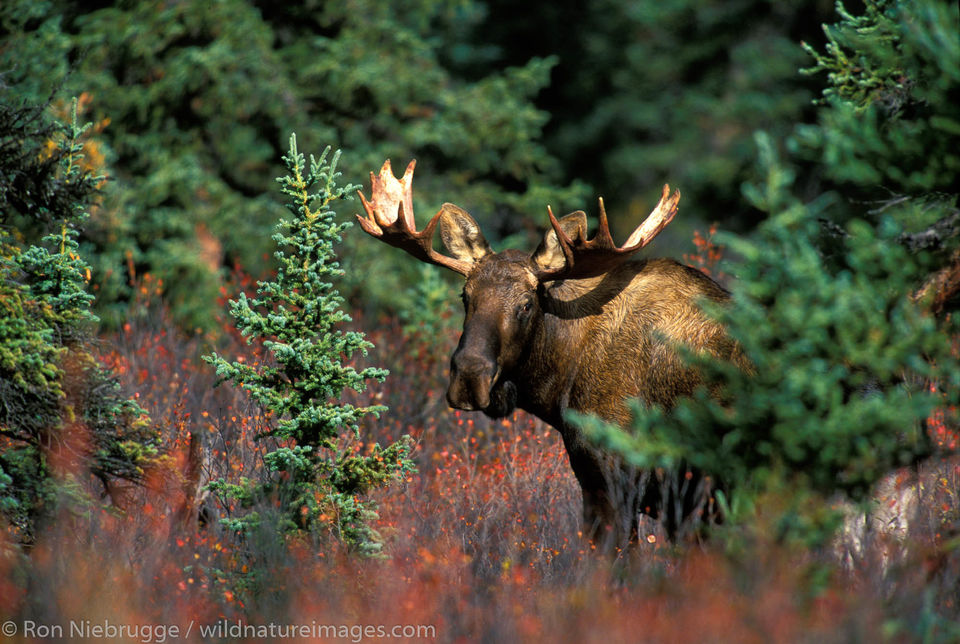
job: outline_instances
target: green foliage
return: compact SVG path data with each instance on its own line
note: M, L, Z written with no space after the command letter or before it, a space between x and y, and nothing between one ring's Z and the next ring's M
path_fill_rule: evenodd
M727 235L721 239L741 260L729 272L737 276L730 306L706 309L724 323L751 363L750 371L689 355L711 385L669 411L637 407L629 433L586 418L581 420L593 435L638 465L675 467L682 461L708 472L728 488L727 515L735 522L756 521L760 501L773 508L779 534L822 545L829 537L839 517L825 508L824 501L839 492L854 500L868 500L871 487L886 473L929 456L932 445L924 422L936 408L956 405L960 391L960 358L950 340L959 331L955 316L936 317L931 311L931 295L917 297L929 275L941 269L957 248L960 231L945 225L957 219L957 190L939 178L957 142L942 142L930 116L956 110L945 92L937 93L930 65L944 71L956 62L935 62L911 42L925 25L935 35L956 21L931 2L886 11L871 2L863 18L841 12L844 23L828 30L832 43L817 64L833 71L816 126L800 126L789 148L800 151L817 142L823 174L836 178L842 194L826 193L807 203L795 196L797 168L782 160L770 135L757 133L763 181L743 187L745 196L770 215L749 240ZM906 90L899 110L887 109L888 78L909 72L895 91ZM903 145L906 131L917 131L916 145L942 153L936 160ZM855 64L865 77L837 72ZM907 105L928 115L910 121ZM843 196L874 199L867 206ZM848 116L861 115L855 128Z
M258 282L257 297L250 299L244 293L231 303L231 317L248 341L260 340L272 359L270 364L233 363L215 354L204 358L216 367L219 378L243 387L274 421L259 437L276 439L279 446L263 458L271 478L265 483L247 481L235 487L220 482L211 489L224 492L248 506L265 499L279 504L282 532L302 530L316 534L331 532L365 555L376 555L381 549L380 537L370 523L376 518L375 504L360 497L413 469L409 459L410 441L406 437L382 449L378 444L365 452L359 440L361 418L384 411L382 406L359 407L339 400L345 388L362 392L368 379L382 381L388 373L372 366L358 370L343 362L359 352L365 355L372 345L358 332L344 332L339 326L350 319L341 308L344 301L330 281L344 275L333 250L347 224L336 221L332 203L348 197L357 186L336 186L339 151L330 158L328 147L318 160L311 156L309 171L292 135L289 154L284 158L290 174L279 179L293 217L281 221L276 234L278 271L274 280ZM230 524L235 529L249 530L260 522L260 514L252 513Z
M464 64L484 70L547 54L558 57L551 84L537 100L553 117L544 134L544 146L561 161L567 175L587 182L603 193L614 226L630 231L656 201L663 182L681 187L683 216L673 223L659 243L688 240L698 220L719 221L726 228L748 228L761 216L741 201L737 186L753 176L752 132L760 126L780 137L808 114L814 84L795 73L805 56L794 38L830 15L828 2L794 2L665 0L654 3L599 0L570 4L538 3L517 11L514 1L490 0L488 17L476 28L477 38L494 49L487 64L474 60Z
M0 508L19 540L30 543L35 537L36 523L55 509L54 499L65 493L79 504L93 503L80 486L90 473L107 484L112 479L140 480L145 466L157 456L157 436L147 423L142 408L124 396L116 379L96 358L90 336L97 319L89 309L94 297L86 290L91 268L79 254L78 236L88 217L86 207L98 179L81 169L84 127L78 127L75 102L72 123L63 127L46 125L41 109L7 104L0 106L0 150L13 152L1 156L0 170L5 180L0 202L3 221L26 222L49 231L38 244L22 248L19 241L23 237L15 227L0 240L0 454ZM72 464L68 471L52 471L50 459Z
M453 305L457 300L456 292L449 282L443 279L437 267L423 263L419 268L419 278L406 292L406 306L397 312L404 325L403 330L408 337L417 336L426 342L433 342L450 333L461 323Z
M724 243L744 257L730 307L711 311L726 325L754 366L749 373L730 365L700 362L709 381L723 383L723 394L716 400L704 390L672 411L635 407L635 418L629 438L607 427L602 433L637 464L648 467L676 466L681 459L714 475L739 495L755 497L784 476L793 490L810 490L825 498L840 490L858 501L866 498L871 486L885 473L929 454L930 445L921 423L944 399L926 385L932 380L955 392L960 385L960 365L931 316L908 297L917 275L916 261L896 242L896 227L888 224L879 236L861 221L852 224L843 249L848 268L833 274L825 265L813 244L818 231L814 221L795 221L796 210L773 215L750 241L728 236ZM809 514L815 507L793 507L783 520L796 523L798 515Z
M558 182L559 167L538 141L548 114L533 107L532 99L548 82L552 62L543 58L469 79L450 70L448 51L461 51L460 26L476 9L476 2L425 0L414 7L370 0L268 6L248 0L228 0L212 3L101 3L94 8L58 1L9 0L0 9L0 66L9 92L38 100L62 82L68 91L90 95L90 116L97 124L109 120L97 135L108 167L115 176L113 189L93 217L82 241L90 251L99 309L106 325L119 326L138 277L149 271L163 282L166 299L184 328L213 328L221 266L239 264L249 273L261 276L273 267L260 248L282 210L268 182L283 152L276 144L283 132L297 131L305 148L330 140L354 151L347 172L361 176L387 159L419 158L418 182L431 210L455 193L494 236L525 229L523 213L541 215L545 203L579 205L585 195L582 186L563 187ZM413 281L412 262L347 239L346 261L357 266L344 277L344 292L371 308L398 307L405 283ZM359 277L374 269L384 278L371 282Z
M957 141L960 134L960 117L957 107L960 96L960 47L957 12L948 3L926 0L909 3L869 0L862 16L852 16L839 1L836 8L843 21L833 26L823 26L829 42L823 55L808 45L804 47L817 63L803 72L810 74L827 72L829 84L824 90L817 125L798 128L795 149L805 157L819 162L829 169L828 179L850 191L879 184L894 193L955 191L956 178L960 170L960 153Z

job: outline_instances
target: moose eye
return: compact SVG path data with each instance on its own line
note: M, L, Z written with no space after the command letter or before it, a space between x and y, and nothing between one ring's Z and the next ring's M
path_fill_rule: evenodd
M522 318L528 315L532 308L532 299L528 299L523 302L518 310L518 317Z

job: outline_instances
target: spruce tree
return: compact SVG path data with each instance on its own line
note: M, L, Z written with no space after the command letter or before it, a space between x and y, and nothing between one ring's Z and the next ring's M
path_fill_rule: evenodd
M829 73L816 125L799 125L785 147L763 132L756 134L763 182L744 187L745 197L769 215L749 240L726 235L722 240L742 259L724 270L735 275L731 305L711 310L724 323L754 365L750 373L690 356L723 394L716 400L703 391L671 411L637 408L630 433L585 420L597 438L639 465L676 467L682 462L706 471L728 487L728 519L750 519L760 497L780 503L777 525L783 535L823 544L838 523L823 501L839 492L855 500L869 499L870 487L895 468L918 462L933 452L926 421L935 409L955 412L960 392L960 358L955 348L958 281L960 230L955 179L958 161L955 89L960 83L956 14L937 1L903 4L868 1L863 16L852 15L839 5L841 22L828 28L828 53L815 54L815 70ZM830 190L810 201L801 200L795 163L814 161ZM793 150L795 157L783 158L783 147Z
M98 318L89 310L94 298L87 289L92 270L79 251L77 239L89 215L86 209L101 179L82 167L84 127L78 125L76 100L70 125L47 124L43 108L0 104L0 173L4 179L0 199L0 221L30 222L49 231L39 243L21 248L22 238L16 228L0 237L0 441L0 509L19 541L29 543L35 539L38 523L56 509L58 496L67 491L76 509L93 503L85 476L98 477L107 493L116 479L139 481L158 452L158 437L141 408L123 394L117 378L96 359L92 336ZM50 463L55 460L64 466L55 473Z
M232 302L230 312L238 329L252 342L260 341L270 356L269 364L255 365L240 361L229 361L215 354L204 358L215 366L219 377L245 389L273 421L258 437L276 439L278 445L263 458L270 475L266 482L214 483L212 489L243 501L251 508L261 501L279 505L281 532L304 531L319 535L330 532L364 555L380 553L382 542L371 522L376 518L374 502L364 498L365 494L412 469L407 436L382 449L378 444L366 451L359 448L360 422L365 416L383 411L381 406L359 407L339 400L345 389L363 391L368 380L382 381L388 372L371 366L358 370L344 362L359 352L365 356L371 345L360 332L342 330L349 317L341 308L343 300L331 281L342 276L333 248L350 222L337 222L331 205L336 201L349 198L358 186L337 186L339 151L331 155L329 146L318 159L311 156L309 169L292 135L288 154L283 158L290 173L278 179L291 216L281 221L275 235L278 270L275 279L258 282L257 297L240 296ZM229 527L242 531L252 528L263 519L254 509L242 517L228 521Z

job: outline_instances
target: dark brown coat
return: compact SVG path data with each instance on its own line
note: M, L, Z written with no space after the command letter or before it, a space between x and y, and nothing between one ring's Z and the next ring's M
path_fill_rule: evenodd
M448 399L452 407L481 410L492 416L504 416L518 406L559 429L584 498L584 522L588 536L618 547L634 538L639 513L663 518L669 532L675 533L684 516L707 502L695 494L698 480L682 478L688 489L677 498L661 498L674 483L631 468L586 440L579 428L567 421L566 411L589 413L624 427L631 420L626 400L638 398L648 405L673 406L678 397L692 393L700 381L697 373L683 363L674 346L679 344L726 359L738 358L737 348L719 324L705 316L697 304L702 298L724 303L728 293L701 272L664 258L626 263L599 277L537 284L529 255L508 251L486 257L466 279L466 317L461 341L451 360L451 378ZM534 297L527 322L519 314L527 296ZM680 512L673 512L674 503L680 502Z
M743 364L740 352L719 324L703 314L698 304L703 300L725 303L729 296L718 284L700 272L667 259L631 260L631 256L648 243L675 216L679 195L665 186L659 205L620 248L613 245L601 200L599 232L588 240L586 215L580 211L558 220L550 213L552 227L533 254L511 249L494 254L473 218L459 207L446 203L421 233L416 230L412 207L412 161L401 181L395 178L387 161L378 177L371 173L372 199L361 196L368 217L358 217L364 231L421 259L450 268L466 277L463 293L465 320L459 344L452 357L447 398L452 407L501 417L520 407L559 430L583 494L585 533L606 547L622 546L635 538L640 514L659 517L673 536L686 516L701 510L707 496L696 473L679 472L679 477L637 470L589 442L578 427L568 421L567 411L595 415L624 427L630 422L627 400L637 398L647 406L673 407L679 397L690 394L701 382L697 372L685 364L677 352L678 345ZM433 250L432 239L438 225L448 256Z

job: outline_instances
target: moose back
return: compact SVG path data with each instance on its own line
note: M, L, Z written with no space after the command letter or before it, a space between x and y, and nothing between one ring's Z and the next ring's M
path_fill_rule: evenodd
M422 260L456 271L466 278L463 293L465 316L462 335L451 360L448 403L456 409L481 411L492 417L502 417L520 407L555 427L561 434L574 473L582 490L585 534L606 547L623 546L635 538L640 513L660 519L672 537L687 516L703 511L709 496L699 476L684 471L677 476L635 469L589 442L578 427L566 420L567 410L592 414L624 427L629 421L628 398L669 408L699 385L700 376L677 355L677 344L741 363L738 348L719 324L701 313L697 300L727 301L728 293L701 272L667 259L636 260L633 255L647 244L674 218L680 194L664 186L660 203L620 248L613 244L602 200L599 205L599 231L588 240L586 215L581 210L559 219L548 209L551 227L533 254L512 249L494 253L471 215L453 204L445 204L422 231L417 231L412 203L412 178L416 161L411 161L401 179L395 178L388 159L377 176L371 173L371 198L360 195L367 217L357 215L363 231ZM448 255L432 248L437 227Z

